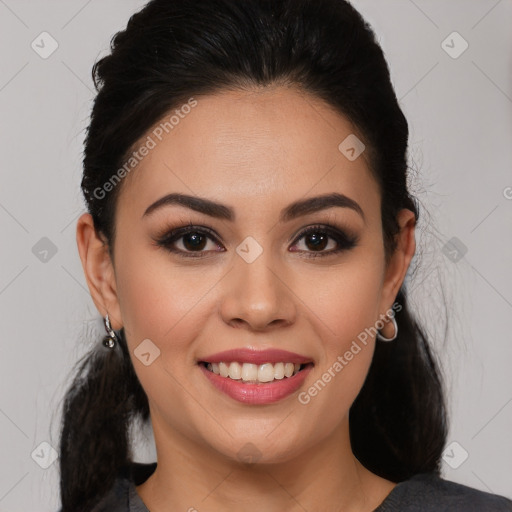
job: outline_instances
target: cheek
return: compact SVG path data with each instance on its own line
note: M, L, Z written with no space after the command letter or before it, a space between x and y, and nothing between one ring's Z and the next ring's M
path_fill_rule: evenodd
M206 309L211 306L208 296L209 292L222 275L216 271L202 272L199 266L194 269L181 267L168 256L163 249L138 250L134 247L128 247L119 262L117 272L118 296L126 332L131 339L132 345L147 338L173 352L179 352L186 340L193 340L200 327L197 317L207 314Z
M195 340L203 340L205 326L219 315L218 306L220 300L232 291L232 284L223 267L181 266L161 249L149 249L141 244L125 242L119 253L123 255L116 264L119 304L136 373L153 404L166 417L166 421L178 427L187 428L186 418L195 415L195 402L188 400L181 383L190 382ZM348 411L364 382L372 359L374 343L369 337L367 345L357 340L360 334L375 323L382 272L377 252L365 250L349 257L340 264L322 267L305 265L291 276L289 301L294 301L300 314L295 327L311 334L319 360L314 379L306 391L309 395L308 406L298 401L294 405L302 411L297 429L327 435ZM134 349L145 339L150 339L160 349L160 355L153 365L145 366L133 356ZM323 418L322 425L318 425L318 416Z
M315 331L323 346L322 354L315 373L315 378L302 398L302 404L314 411L312 417L319 413L326 420L323 428L327 430L341 418L349 409L363 385L372 360L375 344L374 333L371 329L378 318L378 311L383 267L378 259L361 256L335 269L332 267L322 275L316 275L314 290L310 286L306 295L306 280L302 284L301 296L308 297L307 303L310 321L315 323ZM336 404L333 408L329 404Z
M378 319L378 312L383 271L382 266L376 258L366 258L360 254L338 266L329 268L320 274L317 270L313 276L308 275L300 281L300 289L297 294L301 297L305 297L305 304L310 313L310 319L317 318L317 327L324 335L320 336L325 340L325 348L332 360L333 354L340 354L348 350L352 342Z
M139 251L133 246L120 261L117 269L118 295L128 344L134 368L138 378L149 399L153 414L165 417L165 422L184 432L190 425L189 419L197 405L184 390L184 385L191 376L192 371L197 370L193 356L194 340L200 339L205 320L213 314L208 292L219 279L208 273L190 270L186 271L166 260L160 251ZM151 363L147 366L137 356L137 349L148 338L156 348L149 344ZM153 360L153 354L159 354Z

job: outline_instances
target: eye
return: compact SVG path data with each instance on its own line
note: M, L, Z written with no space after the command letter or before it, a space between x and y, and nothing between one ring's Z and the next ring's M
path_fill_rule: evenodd
M194 226L190 225L174 229L172 229L162 236L158 237L155 241L157 245L163 247L169 251L183 257L200 258L205 257L212 250L206 250L209 241L214 242L213 249L216 253L221 251L215 251L215 247L219 248L219 244L215 244L217 240L212 228L203 226Z
M298 241L304 238L304 243L305 249L294 250L291 252L302 252L311 253L305 257L315 257L332 255L355 247L357 243L357 237L349 235L333 226L323 225L315 225L307 228L301 232L295 240L294 245ZM334 245L334 247L327 251L323 250L330 246L329 239L331 239L331 246Z
M156 245L163 247L170 252L174 253L181 257L190 258L204 258L211 252L224 252L225 250L218 241L213 229L208 226L197 226L189 225L173 229L169 229L155 239ZM304 238L304 249L292 249L292 252L301 252L312 258L322 256L329 256L355 247L358 241L357 237L349 235L333 226L325 225L314 225L303 230L295 239L294 246ZM210 250L207 249L209 242L213 242ZM330 245L335 245L329 250L324 250Z

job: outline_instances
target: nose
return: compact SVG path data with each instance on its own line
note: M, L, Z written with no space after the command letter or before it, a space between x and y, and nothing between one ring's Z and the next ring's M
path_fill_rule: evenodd
M220 311L224 322L233 327L242 328L255 331L266 331L281 327L289 326L295 322L297 313L297 299L293 292L293 283L288 282L290 278L276 262L273 258L270 251L265 251L254 261L249 263L239 256L235 258L234 266L223 283L223 290Z

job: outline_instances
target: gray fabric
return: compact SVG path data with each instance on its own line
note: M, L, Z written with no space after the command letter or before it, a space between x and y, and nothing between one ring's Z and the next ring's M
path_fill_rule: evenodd
M512 512L512 500L501 496L481 491L467 486L443 479L432 473L420 473L407 480L399 483L374 512ZM120 476L111 490L95 508L92 512L150 512L136 492L136 486L144 482L153 472L156 467L156 463L149 464L136 463L132 464L132 477Z
M502 496L481 491L467 486L443 479L432 473L420 473L404 482L400 482L374 512L395 512L399 511L412 512L512 512L512 501Z

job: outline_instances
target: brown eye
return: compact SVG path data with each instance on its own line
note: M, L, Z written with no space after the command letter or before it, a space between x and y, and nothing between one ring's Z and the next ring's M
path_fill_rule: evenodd
M184 257L202 257L206 256L208 252L218 252L219 245L216 238L210 229L192 226L188 226L172 230L156 240L157 245L165 248L169 251ZM212 244L211 250L207 250L208 244L211 240Z
M183 241L183 245L186 249L191 251L202 250L205 246L208 238L199 232L190 232L180 237Z
M305 241L305 245L310 249L314 251L319 251L325 249L329 242L330 236L324 233L318 232L312 232L304 236Z
M325 226L312 226L303 231L296 239L295 244L300 240L304 239L304 243L305 249L297 249L291 252L300 252L313 253L306 257L328 256L355 247L358 238L346 234L336 228ZM329 245L332 246L329 250L325 250Z

